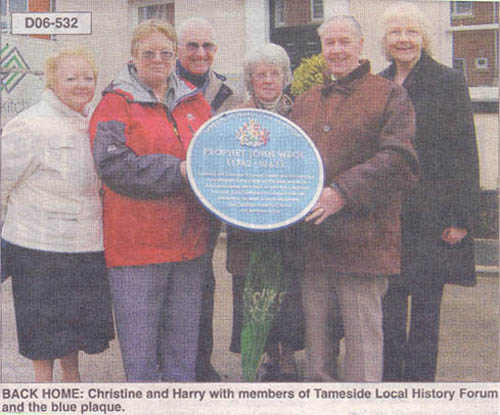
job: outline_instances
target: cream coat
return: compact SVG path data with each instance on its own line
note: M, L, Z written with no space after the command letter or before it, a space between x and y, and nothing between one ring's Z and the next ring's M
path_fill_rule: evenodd
M41 101L16 117L5 126L2 136L1 184L2 200L2 218L4 222L2 238L10 242L27 248L58 252L89 252L102 250L102 206L99 194L100 184L93 163L88 135L88 117L74 111L62 103L49 89L43 93Z

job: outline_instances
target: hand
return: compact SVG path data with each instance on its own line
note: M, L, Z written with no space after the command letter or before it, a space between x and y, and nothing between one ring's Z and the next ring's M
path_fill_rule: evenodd
M306 223L307 222L314 220L314 224L317 225L321 224L325 219L341 210L345 204L344 198L338 191L331 187L323 188L319 199L308 215L305 219Z
M448 227L446 228L445 228L441 235L441 239L447 243L451 245L453 245L459 243L467 234L467 229L462 228Z
M185 182L188 183L187 173L186 166L186 162L182 160L179 166L180 170L180 173Z

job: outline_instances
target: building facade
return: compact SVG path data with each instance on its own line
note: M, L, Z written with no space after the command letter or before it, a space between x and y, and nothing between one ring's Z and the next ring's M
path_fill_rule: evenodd
M130 58L129 44L133 27L142 20L153 17L164 19L175 26L189 17L200 16L207 18L216 27L218 48L214 68L236 82L240 80L241 65L245 52L253 46L271 41L282 45L290 55L293 67L297 66L302 58L320 52L320 45L316 30L324 19L333 14L352 14L360 21L365 33L365 55L371 62L375 72L387 66L380 47L380 34L376 23L384 9L395 0L105 0L1 0L0 5L1 30L0 47L1 81L1 126L20 111L37 101L43 88L43 61L46 54L63 44L76 41L88 44L96 55L99 68L98 91L102 90ZM441 62L463 71L468 81L474 105L481 167L481 184L484 189L497 190L498 183L498 2L460 2L420 0L416 2L430 19L434 29L435 57ZM87 35L51 35L31 36L11 34L11 12L72 12L89 10L92 14L92 33Z

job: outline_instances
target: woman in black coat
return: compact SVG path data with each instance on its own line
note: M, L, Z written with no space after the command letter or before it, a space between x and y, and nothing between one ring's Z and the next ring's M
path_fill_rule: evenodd
M228 226L227 233L227 252L226 267L233 277L233 326L230 351L241 354L241 337L244 319L244 298L245 280L249 271L251 253L258 247L265 247L266 251L279 253L282 280L281 292L285 293L279 310L274 317L266 340L265 351L256 379L258 382L297 381L298 375L294 352L304 348L304 326L301 291L298 284L300 267L292 266L296 259L290 257L290 252L295 252L292 245L296 237L295 228L272 232L256 233ZM289 58L285 50L276 44L269 43L252 49L245 55L243 73L246 87L251 97L238 108L249 108L264 109L286 117L290 113L293 102L288 92L292 77Z
M429 40L430 29L427 19L413 3L400 3L388 8L382 18L384 31L383 48L387 58L393 63L381 74L405 87L414 105L416 114L416 131L415 144L421 167L419 183L407 196L402 208L402 238L401 277L392 280L384 301L384 381L435 381L441 301L445 282L469 286L475 285L475 275L472 233L478 220L479 204L479 169L473 115L467 86L462 73L440 64L431 58ZM410 332L406 335L408 302L409 295L411 303Z

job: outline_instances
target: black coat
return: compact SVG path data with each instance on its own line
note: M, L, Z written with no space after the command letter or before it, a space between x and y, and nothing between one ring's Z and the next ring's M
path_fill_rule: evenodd
M407 194L402 207L402 278L410 287L428 287L436 283L453 283L469 286L475 285L475 270L472 235L479 218L479 166L473 116L467 85L462 73L438 63L423 51L420 59L407 77L403 85L406 89L415 107L416 119L416 129L415 144L421 167L419 183ZM441 240L441 234L446 227L467 228L468 234L459 244L450 245ZM393 64L380 74L392 80L395 74L395 65Z

